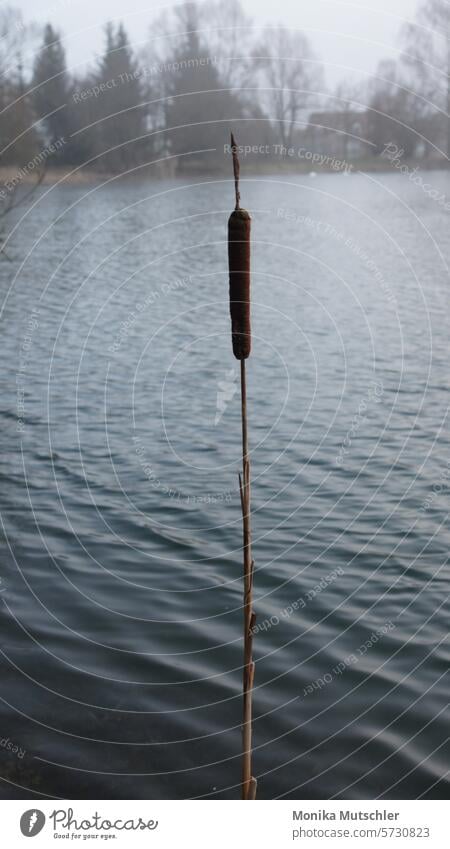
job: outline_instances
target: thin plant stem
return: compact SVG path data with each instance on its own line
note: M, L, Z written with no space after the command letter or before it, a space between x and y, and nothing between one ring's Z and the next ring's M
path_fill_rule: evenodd
M248 800L256 798L256 780L252 775L252 695L255 667L252 656L253 638L253 629L256 617L253 611L253 578L254 564L252 559L250 462L248 448L246 372L245 359L241 359L241 407L242 429L242 452L243 470L239 480L243 521L244 598L244 653L243 676L243 716L242 735L243 741L242 764L242 799Z
M236 203L235 208L236 210L240 209L240 194L239 187L240 167L239 158L237 152L237 146L234 137L233 133L231 133L231 142L232 156L234 177L235 187L235 195Z

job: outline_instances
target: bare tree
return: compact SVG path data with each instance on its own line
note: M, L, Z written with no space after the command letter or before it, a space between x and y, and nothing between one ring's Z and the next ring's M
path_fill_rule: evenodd
M265 30L260 43L253 53L258 66L262 99L269 113L269 117L278 124L281 143L287 147L291 146L297 126L302 116L311 105L320 101L324 88L323 68L317 59L305 34L287 29L280 25L274 28L270 27Z
M241 90L255 82L255 63L252 54L254 35L251 18L246 15L239 0L230 0L225 4L220 0L211 0L202 6L202 31L204 27L205 39L212 57L217 63L221 77L226 80L231 89Z
M143 73L143 85L146 95L151 101L149 112L149 122L152 129L163 130L167 127L172 98L176 92L176 83L174 79L176 64L179 59L200 58L199 53L206 56L203 44L200 40L199 9L197 2L185 2L159 14L151 24L148 43L140 52L139 57Z
M0 77L9 76L16 72L22 61L22 55L23 35L25 30L25 26L20 11L10 6L0 9Z
M149 102L148 117L149 128L154 131L163 131L167 123L167 115L169 92L168 76L163 71L164 64L169 56L171 41L169 34L171 30L171 15L165 10L151 24L148 43L139 51L139 62L142 69L142 85L144 98ZM156 143L156 149L162 148L164 144L164 138L161 134Z
M31 69L37 46L37 40L40 36L41 28L33 22L25 22L20 10L12 6L6 6L0 9L0 86L8 80L16 84L22 80L23 74Z
M218 9L212 4L189 2L173 8L170 13L162 15L151 27L150 40L143 59L147 67L148 98L152 103L150 122L152 127L165 130L163 137L166 151L178 157L177 165L180 169L194 167L201 161L207 163L215 162L215 166L224 164L223 146L228 137L226 126L245 115L245 105L240 96L240 86L244 81L245 56L235 64L225 61L231 54L226 42L229 31L234 29L238 41L238 21L245 20L239 4L232 5L235 18L224 17L220 26ZM228 63L232 69L232 77L228 73ZM154 73L155 63L160 72ZM202 150L208 153L206 160ZM222 27L229 27L225 33Z
M33 126L33 117L24 80L25 67L27 63L26 50L31 51L39 30L34 24L25 24L20 11L10 6L6 6L0 10L0 164L3 168L0 177L0 254L9 259L4 247L8 219L19 206L29 201L44 179L46 168L40 167L34 171L35 176L31 184L21 191L23 165L29 163L36 151L37 138Z
M445 0L423 0L418 10L415 22L406 24L401 32L404 49L402 56L403 67L408 70L411 87L418 96L416 106L417 112L440 113L445 130L446 141L445 145L447 157L450 162L450 4Z
M351 139L355 135L361 136L362 131L361 126L366 106L363 105L367 99L363 84L349 79L345 79L338 84L335 90L333 101L333 108L336 114L340 118L338 123L341 134L342 147L342 151L344 159L348 158Z
M369 85L368 96L368 134L371 141L375 146L374 152L380 155L389 143L394 143L403 151L403 155L407 158L414 155L420 135L420 122L416 99L413 92L409 89L402 74L402 69L392 60L384 60L378 64L377 71Z

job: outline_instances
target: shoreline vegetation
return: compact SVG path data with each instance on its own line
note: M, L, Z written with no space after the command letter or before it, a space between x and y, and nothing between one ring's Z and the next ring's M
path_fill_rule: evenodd
M126 172L107 172L80 165L70 165L50 167L46 170L41 185L46 186L59 184L80 185L102 184L112 179L131 182L142 179L143 173L147 179L183 179L195 175L225 175L225 170L212 163L210 167L197 163L189 168L178 169L174 160L163 161L141 165ZM273 158L260 162L249 159L246 163L246 176L278 174L279 173L308 175L333 174L348 175L360 172L398 173L389 160L375 158L343 162L341 168L324 163L314 163L295 160L280 161ZM0 184L8 186L20 175L20 185L29 186L36 182L36 171L21 175L18 168L11 166L0 166ZM414 159L403 159L401 163L409 169L423 171L449 171L448 161Z
M227 127L235 126L241 142L238 153L248 175L375 172L442 169L450 164L450 86L449 59L450 14L444 0L420 0L414 21L399 30L397 59L381 59L372 77L358 75L330 84L324 64L307 33L274 22L260 28L246 14L239 0L233 0L225 7L216 0L194 0L149 17L148 34L134 46L122 21L105 23L104 42L97 56L79 68L68 65L65 34L48 21L43 27L24 19L20 10L10 5L0 12L0 27L4 36L0 45L2 136L0 164L13 172L0 188L0 220L11 212L10 195L24 183L100 183L120 177L168 178L225 175L230 154ZM446 38L433 38L433 24ZM23 63L25 45L31 60Z

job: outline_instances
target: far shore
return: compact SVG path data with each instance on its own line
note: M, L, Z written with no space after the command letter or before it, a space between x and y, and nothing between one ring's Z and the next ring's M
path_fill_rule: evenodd
M180 169L156 167L150 164L123 174L115 174L80 166L71 166L48 168L41 184L46 186L60 184L69 185L97 185L114 180L122 179L131 182L137 179L142 180L143 176L147 179L186 179L203 176L220 175L226 173L216 162L192 162L191 167ZM361 172L398 173L388 160L381 157L361 160L340 160L335 156L333 166L318 164L313 165L309 162L273 159L262 161L251 159L246 160L246 176L277 174L349 174ZM36 182L36 172L21 173L20 166L0 166L0 186L20 176L20 185L31 185ZM401 163L410 169L447 171L449 167L448 162L441 160L404 159Z

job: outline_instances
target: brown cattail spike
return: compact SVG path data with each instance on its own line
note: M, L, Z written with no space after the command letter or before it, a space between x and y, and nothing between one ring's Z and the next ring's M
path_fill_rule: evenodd
M240 208L239 175L239 162L235 140L231 135L236 201L236 207L229 219L228 226L229 281L230 291L230 310L232 326L232 343L234 356L239 360L248 358L251 351L250 292L250 249L251 219L249 213L245 210Z
M239 360L248 358L251 351L250 294L250 243L251 221L249 213L242 209L235 209L229 218L228 229L229 279L230 309L232 328L232 343L234 356Z

